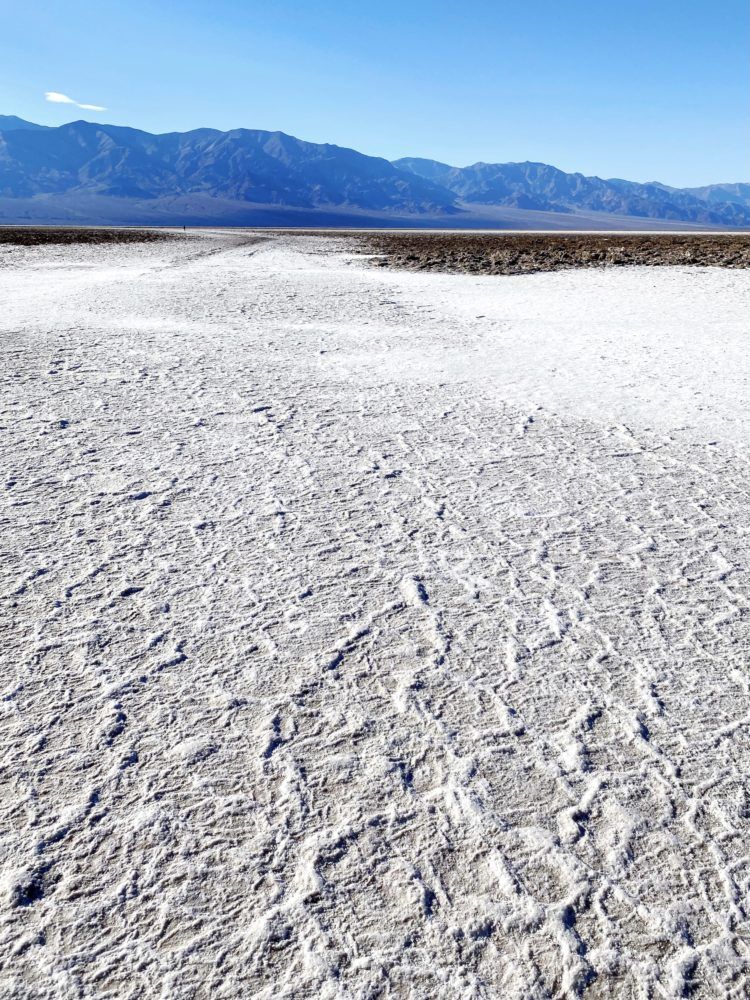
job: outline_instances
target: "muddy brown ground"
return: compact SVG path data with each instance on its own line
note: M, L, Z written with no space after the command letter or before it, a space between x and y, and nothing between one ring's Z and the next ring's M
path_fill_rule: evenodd
M408 233L356 233L356 252L378 255L371 261L375 266L403 268L413 270L505 275L586 267L641 265L694 265L739 268L750 267L750 234L579 234L455 233L412 232Z
M36 246L66 244L126 244L162 241L175 238L174 234L145 229L139 230L83 228L0 227L0 244L8 244L26 246Z

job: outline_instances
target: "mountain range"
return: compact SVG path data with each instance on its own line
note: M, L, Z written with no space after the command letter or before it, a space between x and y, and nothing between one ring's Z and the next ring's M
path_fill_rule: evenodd
M69 222L116 224L334 225L455 227L514 226L521 228L629 228L750 227L750 183L719 184L689 189L572 174L543 163L476 164L458 168L431 159L405 158L393 162L334 145L307 142L280 132L240 129L223 132L209 128L156 135L136 129L76 121L55 128L33 124L15 116L0 116L0 222Z

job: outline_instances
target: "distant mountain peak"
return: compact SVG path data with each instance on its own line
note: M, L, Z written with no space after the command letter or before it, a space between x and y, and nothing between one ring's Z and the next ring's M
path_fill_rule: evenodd
M241 204L272 205L306 209L341 208L409 215L457 213L455 198L448 190L414 174L403 174L386 159L371 157L345 147L307 142L280 131L237 129L226 132L202 129L186 133L153 134L130 128L78 120L45 131L0 130L0 197L69 199L90 196L156 200L193 195Z
M711 225L750 226L750 185L717 185L702 189L680 190L656 182L645 184L614 178L608 180L579 173L566 173L551 165L533 161L498 163L479 162L460 168L421 158L403 158L393 162L399 169L420 175L444 186L456 196L464 207L472 205L521 207L531 210L568 213L584 211L623 215L635 218L692 222Z
M0 115L0 132L5 131L18 131L22 130L31 131L35 131L46 130L50 128L49 126L44 126L24 120L14 115Z
M566 172L543 162L478 163L459 168L432 159L406 157L393 162L333 144L304 141L284 132L238 128L223 132L206 128L155 135L135 128L76 120L55 128L37 125L14 116L0 116L0 218L30 212L36 219L59 209L68 218L84 204L87 222L93 213L112 210L116 217L156 218L165 223L179 221L197 205L206 221L268 210L314 213L352 213L380 219L380 224L401 220L405 226L429 218L433 224L483 218L504 208L514 213L553 213L575 225L575 215L604 220L609 216L643 220L725 226L750 226L750 184L728 184L681 190L657 183L641 184L615 178L607 180Z

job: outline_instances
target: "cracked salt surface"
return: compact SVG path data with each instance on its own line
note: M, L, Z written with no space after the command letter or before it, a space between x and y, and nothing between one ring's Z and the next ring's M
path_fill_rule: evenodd
M488 279L372 271L332 239L281 236L255 244L216 235L197 241L140 246L13 249L0 260L3 594L0 992L3 997L342 998L746 997L750 983L746 908L750 875L748 692L748 409L750 273L676 268L588 271Z

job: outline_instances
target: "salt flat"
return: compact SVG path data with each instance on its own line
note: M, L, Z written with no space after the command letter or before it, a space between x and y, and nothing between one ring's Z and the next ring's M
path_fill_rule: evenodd
M749 521L750 273L709 268L606 269L498 278L391 272L368 267L333 238L280 236L260 242L219 235L145 246L6 248L0 254L3 596L0 833L0 995L10 998L348 998L745 997L750 986L747 898L750 881Z

